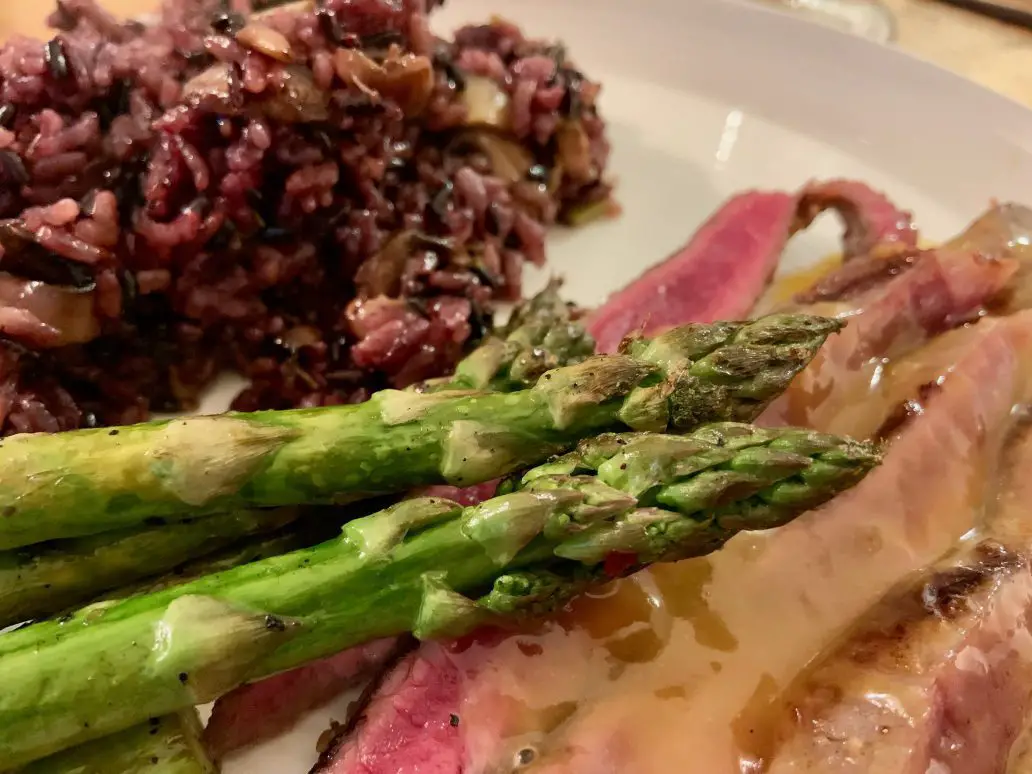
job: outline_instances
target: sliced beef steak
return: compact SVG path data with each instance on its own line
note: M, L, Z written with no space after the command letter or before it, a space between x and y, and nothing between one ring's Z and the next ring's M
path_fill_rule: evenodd
M1013 261L986 259L976 252L941 249L912 254L899 272L883 274L881 280L853 297L798 307L810 312L847 319L849 323L843 332L829 339L812 362L781 397L774 401L758 422L772 426L793 424L866 437L875 427L858 427L852 422L854 411L866 411L871 384L886 358L891 359L919 347L934 336L973 317L1005 287L1017 268ZM862 373L868 374L866 380L857 376ZM851 263L840 271L849 272Z
M967 339L967 347L945 349L950 359L939 364L939 389L929 396L923 413L899 428L882 466L851 493L775 532L735 541L708 559L704 598L709 621L718 620L724 636L716 643L689 636L668 646L647 669L681 673L684 697L662 703L648 693L615 696L572 718L550 742L550 753L540 772L576 771L582 774L599 774L623 765L643 774L670 770L649 765L653 759L683 762L683 771L713 774L758 770L770 751L770 730L777 697L809 660L825 650L846 627L903 578L941 557L976 524L991 483L985 475L995 464L1012 420L1011 406L1032 396L1025 375L1032 364L1032 314L983 323L952 335Z
M549 753L537 774L566 771L590 774L632 769L638 774L669 771L672 759L685 771L713 774L761 770L772 748L778 698L810 660L825 651L851 624L894 586L945 554L978 523L992 482L991 475L1013 419L1011 407L1032 398L1027 376L1032 363L1032 312L1013 317L979 322L963 352L952 349L952 362L943 364L939 388L928 400L923 413L900 428L881 467L849 494L775 532L736 542L709 558L705 594L707 613L723 627L723 649L689 637L670 645L635 677L640 685L648 672L680 669L683 693L678 700L660 701L650 692L618 694L576 715L549 742Z
M883 194L858 181L839 179L810 182L800 192L796 222L792 225L794 231L808 227L817 216L828 209L836 210L844 223L843 258L847 261L860 256L869 255L881 246L892 249L917 247L918 233L913 223L911 213L899 209Z
M632 633L600 648L599 631L581 615L544 626L544 634L512 636L487 648L428 643L398 669L365 712L363 722L323 763L323 770L341 774L393 774L432 759L432 774L488 774L511 771L514 760L536 755L543 770L597 774L610 771L646 774L649 744L671 757L699 749L699 767L685 766L684 771L719 772L738 765L727 759L729 724L768 671L782 682L849 620L902 575L943 552L974 520L971 503L981 498L980 482L968 474L992 454L1016 396L1025 388L1022 372L1032 358L1032 317L982 322L969 331L958 331L956 346L942 349L920 373L951 374L926 401L925 411L916 421L900 425L892 452L873 484L777 533L738 541L710 559L654 570L610 591L603 602L606 620L634 594L661 601L666 589L679 599L690 597L694 583L705 583L706 600L678 602L678 613L663 620L647 600L626 628ZM913 324L938 327L908 302L881 306L877 325L856 326L869 335L853 341L872 358L915 342ZM946 301L969 295L951 293L949 282L928 284L928 306L949 317L962 311ZM711 698L706 706L669 689L671 673ZM836 367L837 390L856 382L870 388L869 372ZM889 296L910 299L921 274L906 272L891 281L906 285ZM869 589L860 578L883 549L886 564ZM885 404L883 416L871 418L872 427L880 427L895 407ZM663 721L666 712L678 713L677 729ZM725 720L700 732L718 716ZM999 280L978 285L995 289ZM942 475L947 484L932 485Z
M699 228L686 245L608 299L589 319L589 329L596 338L600 352L614 352L625 335L635 332L653 333L680 324L747 317L762 295L779 262L786 243L792 234L808 226L821 212L834 208L845 222L844 256L847 260L870 253L877 245L890 245L894 250L916 247L917 235L908 213L898 210L884 195L857 181L834 180L810 183L794 195L782 192L749 191L731 198Z
M953 774L1001 774L1032 702L1032 575L1027 557L991 540L933 568L883 599L843 643L802 675L785 698L785 719L768 770L772 774L813 772L851 774L949 772Z
M685 246L611 297L588 318L588 326L600 352L614 352L624 337L633 332L653 333L686 322L710 322L721 319L738 319L746 316L765 289L777 265L789 235L795 212L796 198L788 193L752 191L734 197L726 203L699 229Z
M998 301L993 311L1008 313L1022 309L1032 308L1032 209L1023 205L1012 203L1001 203L989 209L969 225L966 230L952 240L949 246L961 249L975 249L988 257L1012 259L1019 261L1018 274Z
M239 749L265 741L289 730L302 714L323 705L357 684L389 659L400 645L395 639L383 639L347 650L329 658L237 689L217 700L205 732L205 745L216 761Z
M402 660L381 683L353 730L336 739L313 771L334 774L341 772L368 774L390 771L396 774L437 774L462 771L461 718L453 712L460 701L461 679L440 643L428 643Z

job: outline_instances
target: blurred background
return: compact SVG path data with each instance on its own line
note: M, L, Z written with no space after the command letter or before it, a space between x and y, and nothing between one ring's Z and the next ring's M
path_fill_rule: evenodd
M884 19L891 19L891 31L897 45L995 90L1032 106L1032 32L1020 25L1004 23L939 0L800 0L745 0L783 6L815 18L827 12L840 18L832 24L850 26L875 38L883 38L888 30ZM37 36L46 35L45 18L54 5L54 0L9 1L0 3L0 35L6 37L15 32ZM119 14L141 13L154 8L160 0L101 0L102 5ZM520 0L483 0L485 6L504 14L505 3ZM997 0L951 0L962 5L992 6ZM1026 4L1024 0L999 0L1010 7ZM1028 18L1032 21L1032 2L1028 2Z

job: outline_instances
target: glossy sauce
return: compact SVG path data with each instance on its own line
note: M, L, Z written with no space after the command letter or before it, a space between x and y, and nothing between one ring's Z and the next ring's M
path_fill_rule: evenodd
M904 575L938 558L979 522L989 472L1011 404L986 398L987 409L928 433L920 443L943 454L941 462L929 454L900 473L886 474L876 486L886 491L847 494L832 512L809 514L776 533L742 533L714 556L654 568L578 601L567 614L542 626L539 632L505 639L499 644L476 644L453 656L467 676L486 670L491 679L474 680L462 711L468 717L497 717L496 725L469 743L471 771L600 774L726 774L764 771L779 694L805 664L835 640L850 622ZM864 364L874 376L864 379L865 404L834 423L868 437L884 426L902 400L917 395L918 413L922 390L937 389L950 379L955 362L978 357L989 344L977 337L994 324L956 331L933 342L921 355L896 363ZM1000 365L1000 390L1028 393L1017 361ZM945 479L904 503L903 490L909 475L936 481L939 473ZM813 394L800 397L801 420L825 398ZM964 392L978 388L959 375L949 387ZM1032 354L1032 334L1010 343ZM998 342L1000 352L983 352L980 356L1006 358L1007 348Z

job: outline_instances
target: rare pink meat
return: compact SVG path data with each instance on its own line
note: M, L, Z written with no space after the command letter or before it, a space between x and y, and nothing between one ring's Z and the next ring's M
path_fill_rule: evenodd
M733 197L698 230L687 245L607 300L588 320L588 329L596 339L598 352L614 352L625 335L637 331L654 332L687 322L710 322L720 319L739 319L747 315L765 288L776 267L790 232L796 210L796 198L788 193L752 191Z
M356 684L388 659L397 646L397 641L392 638L380 640L350 649L331 657L262 681L238 688L217 701L205 732L205 744L214 758L219 759L234 751L269 739L290 729L303 713L322 705Z
M747 316L765 290L790 235L806 227L825 209L835 209L845 223L844 256L847 260L873 252L878 245L898 249L916 246L917 234L908 213L898 210L884 195L857 181L832 180L810 183L797 193L751 191L734 196L706 221L685 246L608 299L589 319L589 331L596 337L599 352L614 352L624 336L634 332L654 333L679 324L741 318Z
M315 770L327 774L371 774L388 771L394 774L445 774L463 771L462 718L446 710L459 706L463 679L441 643L428 643L397 665L381 684L354 732L340 739L326 751Z

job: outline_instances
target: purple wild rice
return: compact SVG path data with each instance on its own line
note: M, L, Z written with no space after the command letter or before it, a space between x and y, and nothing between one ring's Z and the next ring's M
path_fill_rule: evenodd
M530 39L503 21L459 30L451 41L431 34L425 0L169 0L147 23L117 20L91 0L59 0L49 42L16 37L0 49L0 435L142 421L155 411L188 410L219 370L234 368L252 381L233 403L240 410L357 402L383 386L399 386L446 373L488 326L493 301L518 298L523 264L544 262L545 227L609 196L604 174L609 150L597 105L599 87L574 68L562 47Z

